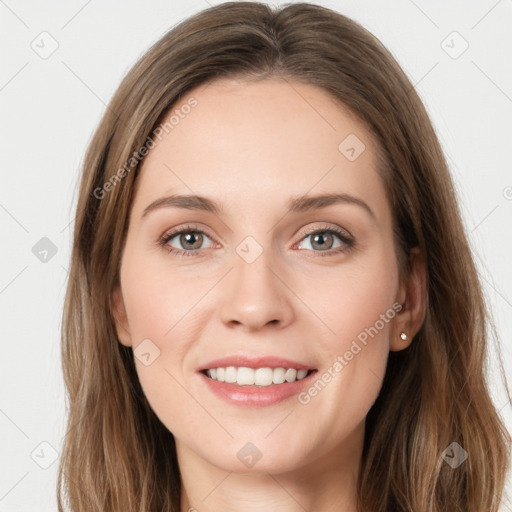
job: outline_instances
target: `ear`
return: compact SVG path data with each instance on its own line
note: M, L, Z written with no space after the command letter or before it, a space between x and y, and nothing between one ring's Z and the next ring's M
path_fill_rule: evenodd
M393 327L390 331L391 336L390 343L390 351L398 351L407 348L411 343L414 337L420 329L424 321L426 314L427 303L426 286L426 265L420 253L419 248L415 247L411 251L409 256L411 269L410 273L405 280L399 291L397 299L403 308L397 313ZM406 340L401 339L401 333L408 335Z
M120 286L117 286L112 293L113 313L112 311L114 317L116 330L119 342L127 347L132 346L132 343L129 329L126 312Z

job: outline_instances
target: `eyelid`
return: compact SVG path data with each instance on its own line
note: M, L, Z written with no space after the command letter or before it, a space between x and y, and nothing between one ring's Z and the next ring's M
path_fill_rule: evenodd
M313 226L305 229L301 234L299 239L294 243L292 247L296 246L309 236L316 233L327 232L333 232L346 246L345 251L351 249L356 245L356 241L350 232L342 227L324 222L321 226ZM208 229L193 223L186 223L188 224L167 230L159 239L159 245L166 247L169 240L183 233L192 232L197 232L205 235L212 240L213 243L218 243L215 236L211 236ZM179 249L173 247L172 249L167 249L169 253L174 252L178 255L193 255L204 251L204 249L187 250ZM313 251L319 256L325 256L332 255L342 252L338 247L337 249L324 251Z
M188 223L187 224L173 228L168 229L163 233L159 239L162 240L183 232L190 231L197 231L205 234L215 241L216 237L209 233L208 227L207 229L198 224ZM322 230L329 231L327 230L339 231L348 238L352 239L353 237L351 233L345 228L327 223L324 222L323 225L306 228L301 234L301 238L297 241L301 241L304 237ZM300 229L296 232L296 233L300 233Z
M208 229L196 224L192 223L187 223L187 224L166 230L159 238L159 242L163 243L176 236L185 232L198 232L206 235L213 241L217 243L216 237L210 234ZM187 252L193 252L192 250Z
M337 225L330 224L325 222L322 226L315 226L310 228L306 228L302 233L300 240L301 240L307 236L317 232L326 231L333 231L338 233L344 236L349 239L353 239L352 234L348 230Z

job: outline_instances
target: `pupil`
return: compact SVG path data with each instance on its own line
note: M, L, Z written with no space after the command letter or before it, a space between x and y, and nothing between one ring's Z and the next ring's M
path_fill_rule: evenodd
M313 244L317 243L318 238L319 239L323 240L326 236L325 234L318 234L314 236L313 240ZM324 249L326 244L324 240L324 242L320 242L320 248L324 247ZM330 235L327 235L327 238L330 238Z
M189 244L194 245L194 241L193 240L195 238L199 238L193 233L187 233L182 236L184 237L186 242L185 243L184 245ZM197 239L196 242L197 244ZM199 246L201 245L200 243ZM195 248L194 246L193 248ZM192 239L192 242L191 240Z

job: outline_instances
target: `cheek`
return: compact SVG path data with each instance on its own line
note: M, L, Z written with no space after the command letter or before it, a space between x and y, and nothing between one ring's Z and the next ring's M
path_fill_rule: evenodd
M315 313L329 329L323 329L324 335L319 337L317 350L325 364L318 384L304 395L302 403L314 402L318 415L331 419L333 431L347 427L347 417L357 422L363 419L379 394L385 374L389 350L389 331L397 312L393 307L398 287L398 270L392 249L388 251L382 249L370 253L356 263L331 274L323 289L325 293L319 294L317 289L308 291L304 288L305 300L314 305ZM344 412L340 415L339 406Z
M391 323L396 314L393 306L398 288L398 270L392 251L375 250L360 260L330 273L329 278L316 281L324 283L321 290L317 287L305 286L303 292L304 301L323 322L330 333L324 338L328 343L330 351L337 354L348 350L353 340L358 340L363 344L370 341L386 343Z
M176 270L168 267L158 258L151 258L133 253L123 262L122 275L122 286L132 340L135 347L142 339L149 338L162 348L166 341L176 337L176 332L183 328L183 321L201 297L208 290L206 284L199 279L195 279L185 271Z
M151 258L130 249L127 244L126 256L121 269L121 281L134 354L134 359L139 380L145 395L153 410L171 432L178 431L182 423L170 411L187 411L192 408L190 396L182 386L184 365L200 327L197 321L194 307L207 292L212 284L194 278L191 272L181 271L170 268L159 258ZM197 410L189 416L188 421L201 416L201 411ZM149 353L148 358L142 355Z
M165 269L152 266L149 258L144 258L133 253L123 263L121 275L123 292L134 354L134 361L139 380L145 396L154 412L167 429L173 433L180 432L181 421L173 411L187 411L191 406L190 396L183 388L182 362L186 358L189 342L189 318L187 314L198 299L196 290L191 287L184 286L183 277L177 272L165 272ZM196 417L200 413L195 411Z
M379 259L370 264L361 265L359 269L354 268L331 279L322 300L314 302L315 294L310 293L308 300L317 305L315 312L329 328L318 340L317 352L321 354L324 365L315 382L299 398L306 411L312 411L321 424L328 426L327 433L319 428L315 435L324 438L326 445L335 445L340 436L347 436L363 421L380 392L385 373L389 351L389 329L397 313L393 307L397 283L396 267L387 260Z

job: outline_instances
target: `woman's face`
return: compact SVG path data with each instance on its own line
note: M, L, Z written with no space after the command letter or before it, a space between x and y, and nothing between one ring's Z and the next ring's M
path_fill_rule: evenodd
M121 264L121 293L115 292L117 326L120 342L134 349L137 372L144 391L156 415L174 435L181 460L195 460L234 472L257 471L283 472L330 460L334 465L358 459L362 447L365 417L381 389L389 351L407 347L399 337L407 317L397 311L406 298L406 290L399 287L390 205L376 167L375 143L364 126L318 87L273 79L250 83L224 79L201 86L182 98L167 118L167 130L160 130L142 165Z

